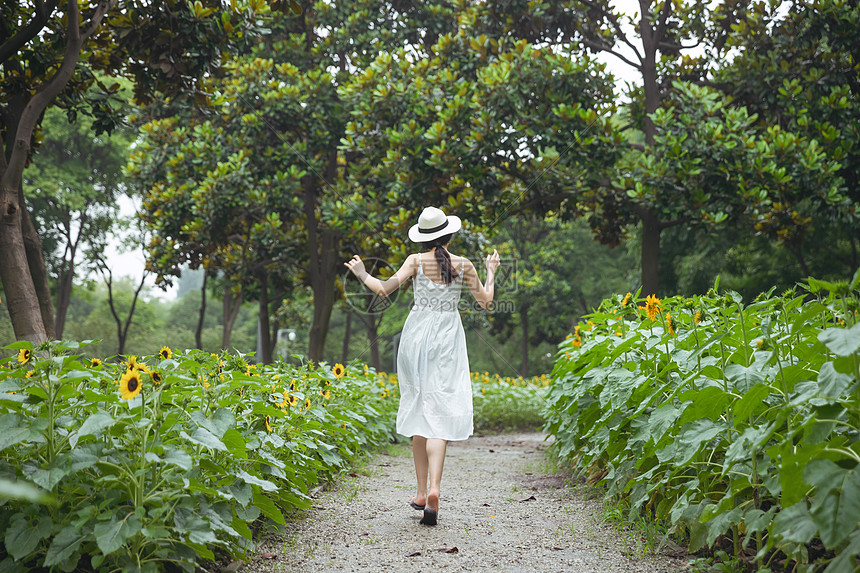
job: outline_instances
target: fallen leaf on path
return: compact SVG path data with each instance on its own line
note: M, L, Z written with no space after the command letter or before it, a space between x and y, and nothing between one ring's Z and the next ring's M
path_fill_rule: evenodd
M536 501L536 497L533 495L529 497L524 499L519 500L520 502L535 501Z
M553 550L559 551L564 549L561 547L552 547L552 551Z
M494 453L496 452L492 449L487 450L490 452L488 453Z
M262 556L265 559L272 560L277 558L277 555L270 553L263 553Z
M457 547L455 546L456 547L446 548L441 548L436 551L438 551L444 553L458 553L459 551Z
M486 503L483 503L485 504L481 504L485 507L490 507L490 504Z
M357 474L355 473L349 473L349 476L352 477L357 477Z
M414 557L422 555L420 551L416 551L406 555L406 557Z

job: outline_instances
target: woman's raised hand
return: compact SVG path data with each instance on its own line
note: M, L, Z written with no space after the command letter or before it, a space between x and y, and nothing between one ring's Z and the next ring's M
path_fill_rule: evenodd
M494 271L499 267L500 263L500 257L497 251L494 248L493 254L487 256L485 263L488 271Z
M358 255L354 255L352 259L344 263L353 274L360 278L361 275L366 272L364 264L360 257Z

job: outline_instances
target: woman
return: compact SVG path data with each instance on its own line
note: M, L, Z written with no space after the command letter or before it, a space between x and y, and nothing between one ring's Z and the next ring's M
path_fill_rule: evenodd
M486 258L487 282L483 285L473 264L466 258L450 254L447 249L453 233L460 229L461 221L457 216L447 216L439 208L427 207L422 212L417 223L408 231L409 240L422 244L422 252L409 255L399 270L384 282L368 274L358 254L344 264L367 286L378 295L387 296L410 279L414 279L414 304L401 332L397 358L398 382L401 395L396 425L397 433L413 437L413 455L417 479L417 495L409 502L413 508L423 511L420 523L430 525L437 524L441 480L447 441L466 440L473 432L472 391L464 331L458 311L459 296L463 284L467 285L479 305L486 309L494 297L494 275L501 261L496 250Z

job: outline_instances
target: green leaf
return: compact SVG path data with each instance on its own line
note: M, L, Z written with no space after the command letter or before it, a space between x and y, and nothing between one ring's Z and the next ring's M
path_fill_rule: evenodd
M183 470L188 471L193 467L193 459L187 452L177 447L169 446L165 448L165 455L161 462L176 466Z
M32 440L41 438L41 434L35 431L25 421L23 417L15 413L8 413L0 416L0 450L3 450L13 445L26 440Z
M810 515L805 500L781 510L774 519L774 534L783 540L796 543L807 544L814 538L818 530L817 526L813 521Z
M53 523L49 516L39 516L35 518L36 523L32 525L28 516L22 513L17 513L13 517L6 530L5 537L5 546L11 556L17 561L26 557L35 550L41 540L47 537L50 533Z
M766 405L762 401L775 390L767 384L756 384L749 389L744 395L733 404L732 409L735 416L740 420L747 421L754 411L761 409Z
M217 450L226 452L227 449L223 442L203 427L197 427L190 437L184 430L180 435L191 442L213 450Z
M109 522L100 522L95 525L93 533L99 548L104 555L108 555L119 549L127 539L139 532L141 528L141 524L140 520L135 513L130 512L122 519L118 519L114 515Z
M241 433L231 427L230 429L226 430L222 438L222 440L230 453L235 457L241 459L247 459L246 447L246 443Z
M849 328L843 328L835 327L826 329L818 334L818 339L832 352L838 356L850 356L856 353L860 348L860 322Z
M264 516L279 524L284 525L286 524L285 519L272 500L260 492L253 492L253 505L260 509Z
M111 415L103 411L99 410L87 418L77 431L72 434L69 438L70 447L75 448L80 438L87 435L99 436L103 430L111 426L115 420Z
M242 479L249 484L256 485L266 491L274 492L278 490L277 485L272 482L250 475L245 471L240 469L235 472L236 476Z
M836 556L824 571L824 573L856 573L857 569L855 556L860 555L860 530L855 530L850 535L848 545L844 548L837 552Z
M60 563L71 557L80 546L86 535L80 533L78 527L72 525L68 525L54 537L47 551L44 562L44 567L51 567Z
M12 481L5 479L0 479L0 497L4 500L18 500L27 501L32 503L47 504L54 503L54 498L47 492L27 482L19 480L17 481Z
M192 413L190 417L196 423L207 430L218 439L221 439L225 431L235 425L235 417L229 409L225 408L218 408L211 418L207 418L199 410Z

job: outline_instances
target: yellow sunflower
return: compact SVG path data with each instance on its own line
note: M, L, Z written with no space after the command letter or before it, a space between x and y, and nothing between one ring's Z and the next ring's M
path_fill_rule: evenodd
M659 312L661 303L660 299L655 296L656 295L650 294L646 299L646 311L650 320L655 320L658 312Z
M172 357L172 353L171 349L167 346L163 346L159 353L162 359L169 359Z
M26 348L23 348L19 350L17 359L20 364L26 364L30 359L32 354L30 350Z
M94 368L102 365L102 361L98 358L92 358L90 362L90 366Z
M265 425L268 432L273 432L273 428L272 427L270 424L270 416L267 415L265 418Z
M155 385L159 385L162 383L163 379L162 374L158 371L152 371L150 374L152 380L154 384Z
M695 313L694 320L695 324L699 324L701 322L702 318L702 314L701 310L699 310Z
M666 321L669 334L671 335L675 334L674 321L672 318L670 313L666 313Z
M142 386L141 376L139 371L135 369L128 369L122 377L120 381L120 386L121 398L125 400L131 400L141 392Z
M337 378L341 378L345 373L345 368L342 364L338 363L336 363L333 369L333 372L336 377Z
M292 406L296 406L298 402L298 400L296 396L292 395L291 394L288 398L289 405Z
M623 307L626 307L628 304L632 295L630 294L632 293L628 292L623 299L621 304L622 304Z
M137 362L137 358L133 355L129 355L128 358L126 365L128 370L140 370L140 364Z
M311 405L311 402L309 398L306 398L304 405L305 409L310 409Z

